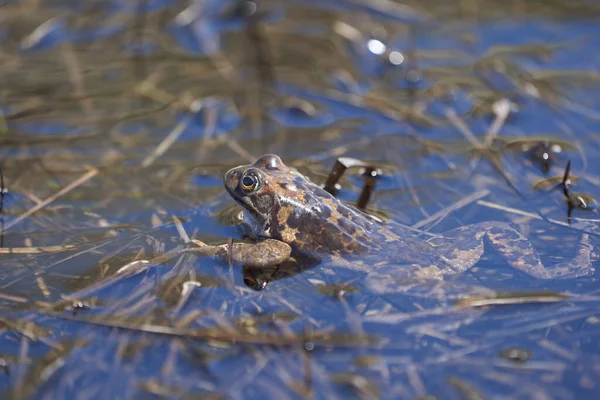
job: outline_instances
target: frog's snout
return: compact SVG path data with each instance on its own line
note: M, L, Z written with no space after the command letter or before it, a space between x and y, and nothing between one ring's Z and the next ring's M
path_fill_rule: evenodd
M231 169L224 174L223 181L224 185L227 191L231 194L235 191L238 185L241 174L241 167L237 167Z

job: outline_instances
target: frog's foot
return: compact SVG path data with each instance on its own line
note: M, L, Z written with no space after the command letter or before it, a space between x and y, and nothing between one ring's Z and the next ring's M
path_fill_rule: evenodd
M462 227L449 232L443 237L430 240L431 244L435 247L439 254L439 263L445 275L450 275L465 271L477 263L484 251L483 242L487 241L505 260L512 267L522 272L538 279L561 279L574 278L588 275L594 272L591 261L592 250L589 235L583 234L577 247L575 257L571 260L559 264L550 268L545 268L538 253L530 241L517 230L508 224L500 222L486 222L479 224Z
M591 275L595 272L591 262L593 246L592 245L588 234L582 234L581 238L576 248L575 257L571 260L561 263L547 270L551 274L551 278L560 279L568 279L581 277Z
M505 259L512 267L533 277L540 279L564 279L573 278L590 275L595 271L592 267L591 256L593 247L591 246L589 235L583 234L577 246L576 253L574 258L549 268L544 267L537 252L529 240L524 237L516 230L505 223L500 226L495 226L487 231L486 236L492 245Z
M461 228L463 240L468 237L486 239L491 245L506 261L512 267L535 278L542 279L561 279L574 278L588 275L594 272L591 261L592 246L588 234L583 234L577 247L575 256L572 260L566 261L550 268L545 268L536 250L530 241L518 231L508 224L496 222L489 222L467 227ZM446 246L446 264L452 263L453 255L459 255L465 252L461 250L463 243L474 243L473 239L460 242L453 240L452 247ZM482 250L484 240L474 240L482 244L475 247ZM475 257L466 264L470 264L478 257ZM462 235L457 235L458 239Z

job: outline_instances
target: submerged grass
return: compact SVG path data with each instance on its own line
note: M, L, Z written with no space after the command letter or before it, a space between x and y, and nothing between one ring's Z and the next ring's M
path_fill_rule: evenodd
M449 228L498 218L518 224L547 260L566 258L581 231L597 237L596 217L576 209L569 225L562 191L547 190L560 183L566 160L573 160L573 186L588 196L598 197L598 82L590 38L577 33L577 24L594 24L600 15L600 7L585 1L508 2L504 1L408 1L244 2L200 10L200 3L171 2L154 7L143 1L124 2L121 10L97 0L80 4L23 0L0 3L0 161L3 176L0 263L0 396L11 398L111 398L118 386L123 397L306 398L487 398L499 393L512 398L550 397L577 398L598 394L598 286L593 277L557 282L537 282L507 269L493 253L464 275L440 283L411 282L388 295L370 293L357 272L322 265L302 271L279 269L265 291L252 291L238 267L182 250L192 240L216 245L241 235L233 226L240 221L220 183L225 170L272 151L319 183L325 183L327 171L338 157L355 158L380 168L369 208L393 222L434 237ZM357 167L342 178L340 198L356 202L362 181ZM551 157L547 176L541 168L545 154ZM533 28L513 31L509 22ZM539 31L552 38L543 43Z

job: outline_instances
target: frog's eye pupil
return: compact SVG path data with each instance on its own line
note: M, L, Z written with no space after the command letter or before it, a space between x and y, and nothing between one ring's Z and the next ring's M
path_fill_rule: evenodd
M250 187L254 185L254 180L253 178L249 176L245 176L242 181L243 185L247 187Z
M243 191L247 192L251 192L255 190L257 188L258 184L258 179L255 175L251 174L250 174L243 176L241 180L241 187Z

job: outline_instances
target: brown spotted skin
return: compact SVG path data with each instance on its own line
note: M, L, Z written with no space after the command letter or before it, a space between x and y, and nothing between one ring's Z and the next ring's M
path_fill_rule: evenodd
M283 241L291 246L294 252L308 255L331 254L343 255L364 253L374 249L378 249L387 241L398 241L398 237L387 230L381 223L358 210L346 205L296 171L288 167L275 155L264 155L253 164L234 168L227 172L224 179L225 187L234 200L244 208L246 221L257 238L271 238ZM246 174L250 174L257 178L258 184L253 191L244 190L240 182Z
M255 163L230 169L224 176L225 188L234 200L243 207L245 219L257 239L271 238L284 242L292 247L292 254L318 258L324 255L332 256L338 264L348 268L371 271L385 265L399 266L387 274L372 274L371 286L378 291L389 291L400 280L416 277L420 279L442 279L444 275L453 275L467 270L478 262L484 251L484 242L489 243L512 267L536 278L546 279L582 276L591 273L591 246L588 235L583 235L577 248L575 259L558 265L551 269L544 268L537 252L528 239L508 224L500 222L487 222L462 227L428 240L412 235L407 231L384 224L364 213L341 202L292 168L287 167L277 155L268 154L259 158Z

